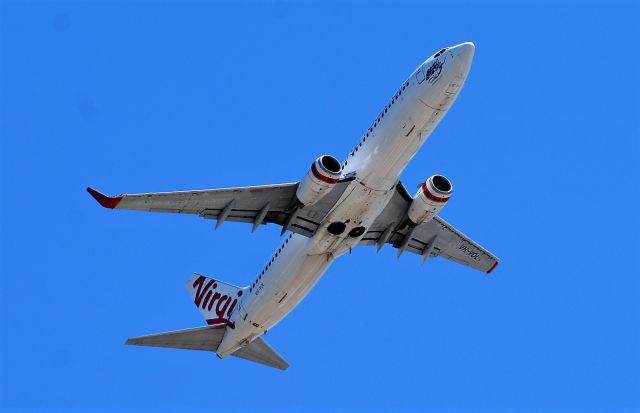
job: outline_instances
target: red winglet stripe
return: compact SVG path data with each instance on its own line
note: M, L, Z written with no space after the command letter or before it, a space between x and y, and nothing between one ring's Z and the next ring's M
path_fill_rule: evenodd
M496 268L499 263L499 261L496 261L486 273L489 274Z
M431 193L428 189L428 185L425 183L423 183L422 188L424 193L427 198L433 201L438 202L446 202L450 199L447 197L448 198L439 197Z
M311 168L313 175L318 179L324 182L332 184L339 182L337 178L333 178L327 177L321 174L318 170L314 162L313 164L312 162Z
M106 208L114 209L119 204L123 197L110 197L103 194L97 191L90 187L87 187L87 192L92 195L95 200L102 206Z

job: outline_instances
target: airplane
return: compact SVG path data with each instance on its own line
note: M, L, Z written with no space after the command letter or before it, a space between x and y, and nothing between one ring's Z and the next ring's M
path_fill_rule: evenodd
M490 274L498 264L498 258L438 216L452 195L453 185L444 175L436 174L420 184L413 197L399 179L402 172L445 115L459 94L467 77L475 51L474 43L467 42L443 48L423 62L401 85L342 163L331 155L322 155L315 160L299 182L270 185L217 189L107 196L88 186L87 190L104 208L187 214L196 214L203 218L216 220L216 229L226 221L249 223L254 231L262 225L275 224L280 226L285 239L248 286L240 287L198 274L192 274L185 286L208 326L131 338L125 344L210 351L222 359L230 355L284 370L289 366L285 359L263 340L263 335L294 309L315 285L334 260L357 246L374 246L378 252L386 243L396 248L398 257L405 252L421 255L422 263L429 259L441 257Z

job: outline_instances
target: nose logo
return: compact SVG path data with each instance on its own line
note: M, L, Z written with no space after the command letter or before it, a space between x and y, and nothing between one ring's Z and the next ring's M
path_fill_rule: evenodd
M442 72L442 68L444 62L437 59L434 62L425 73L425 79L431 84L435 84L439 78Z
M228 321L239 299L215 291L219 285L213 280L200 276L193 282L193 288L196 289L194 300L196 306L216 316L206 320L209 325L218 324L226 324L233 329L235 328L235 322Z

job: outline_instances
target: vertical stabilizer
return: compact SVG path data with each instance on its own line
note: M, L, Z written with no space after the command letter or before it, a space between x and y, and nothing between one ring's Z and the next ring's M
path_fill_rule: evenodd
M235 329L234 323L230 321L232 313L237 310L240 300L247 288L242 288L194 273L187 282L186 287L195 304L206 321L210 325L216 325L223 324Z

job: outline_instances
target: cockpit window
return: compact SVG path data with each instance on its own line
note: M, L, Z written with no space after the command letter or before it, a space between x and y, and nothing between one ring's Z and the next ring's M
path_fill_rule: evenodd
M443 54L447 49L448 48L443 48L443 49L436 53L433 57L436 58Z

